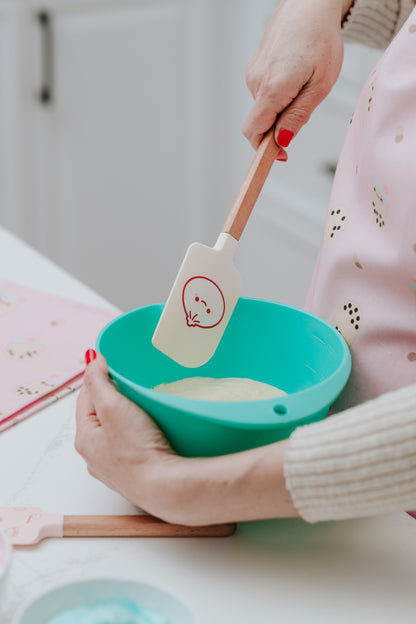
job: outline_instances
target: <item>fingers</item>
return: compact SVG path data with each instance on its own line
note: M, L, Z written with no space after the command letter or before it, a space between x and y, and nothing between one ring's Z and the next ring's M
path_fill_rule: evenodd
M95 410L95 408L90 396L84 384L81 389L77 400L76 411L76 418L77 426L79 425L84 426L85 423L89 426L101 426L101 424Z
M255 149L257 149L264 135L273 125L279 117L282 112L286 109L297 95L297 87L290 88L287 84L280 83L278 79L263 84L256 92L254 103L242 128L243 133ZM293 92L293 96L289 95Z
M331 87L323 83L317 84L313 78L302 90L299 94L293 101L279 116L275 129L275 139L277 143L283 147L287 147L292 140L307 122L315 109L329 93Z
M117 390L114 383L108 374L108 368L104 357L98 352L95 358L87 367L84 378L84 387L94 411L101 426L111 435L120 435L123 428L127 428L137 426L144 420L152 422L146 414L127 398Z
M80 393L77 400L76 411L76 431L74 445L77 452L83 457L91 447L90 442L91 439L95 440L95 433L101 429L101 423L95 411L95 409L88 392L85 386L82 386Z
M96 413L98 413L101 421L105 418L106 413L113 408L118 401L120 396L108 374L108 368L104 357L98 352L96 358L87 366L84 378L84 385Z
M281 149L278 155L278 160L287 160L287 154L285 149L300 130L308 121L313 111L328 94L333 84L328 81L319 80L314 75L297 93L292 90L293 96L287 96L282 100L277 93L282 90L288 94L288 86L281 87L276 83L269 86L267 90L261 90L257 93L255 101L243 126L242 131L253 147L257 149L265 133L276 123L275 130L275 139Z
M96 440L96 434L102 428L102 424L97 407L97 403L94 398L97 391L91 393L91 387L96 385L93 380L94 376L94 369L91 373L92 364L89 364L84 375L84 382L78 397L76 407L76 425L75 448L80 455L84 457L91 448L91 440ZM108 377L107 372L107 367L104 358L99 354L100 360L97 368L102 375Z

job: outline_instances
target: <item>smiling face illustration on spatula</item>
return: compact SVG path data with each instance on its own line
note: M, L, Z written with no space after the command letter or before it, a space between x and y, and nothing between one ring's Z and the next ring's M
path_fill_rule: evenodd
M225 309L225 300L220 288L214 281L202 276L195 276L187 281L183 289L182 298L183 305L186 316L186 322L189 327L194 327L209 328L217 326L221 321L224 315Z

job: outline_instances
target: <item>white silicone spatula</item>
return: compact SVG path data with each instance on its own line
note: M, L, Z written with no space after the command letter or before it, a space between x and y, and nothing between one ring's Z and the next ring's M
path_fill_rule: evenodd
M110 516L106 515L78 516L66 516L58 514L47 514L39 508L23 507L5 507L0 509L0 526L13 545L33 545L46 538L53 537L216 537L233 535L236 528L235 524L210 525L204 526L186 526L167 523L157 518L145 514Z
M240 238L256 201L279 150L274 138L274 127L264 137L257 150L256 154L220 234L213 249L200 243L193 243L188 249L152 338L152 345L184 367L198 367L207 362L215 352L234 309L242 289L242 279L233 262L233 256Z

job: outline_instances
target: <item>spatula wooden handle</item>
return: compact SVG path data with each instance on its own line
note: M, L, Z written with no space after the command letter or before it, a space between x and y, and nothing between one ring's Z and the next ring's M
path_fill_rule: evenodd
M227 233L239 240L260 192L280 149L276 143L274 137L274 125L264 137L259 146L242 185L236 198L222 230L223 233Z
M141 515L99 516L64 516L63 527L63 537L158 537L216 537L233 535L236 528L236 524L227 524L189 527L175 524L170 524L151 516Z

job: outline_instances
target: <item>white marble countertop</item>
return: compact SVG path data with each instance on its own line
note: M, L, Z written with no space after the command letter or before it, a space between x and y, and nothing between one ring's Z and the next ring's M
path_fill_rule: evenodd
M10 624L13 615L22 602L58 584L85 578L119 576L156 584L184 597L193 609L200 624L261 624L265 622L281 622L287 624L415 623L416 617L416 521L402 513L377 518L309 525L299 520L255 522L239 525L236 535L226 538L81 538L47 539L35 547L15 549L5 594L0 605L0 624ZM88 475L84 464L73 448L75 393L0 434L0 506L38 506L51 513L86 514L113 514L134 512L131 505ZM112 306L89 289L0 227L0 276L36 288L79 300L93 305Z

